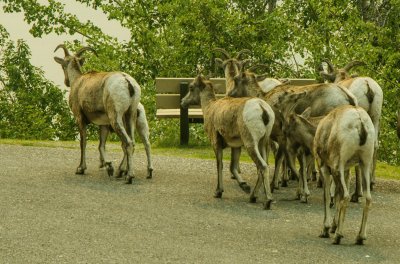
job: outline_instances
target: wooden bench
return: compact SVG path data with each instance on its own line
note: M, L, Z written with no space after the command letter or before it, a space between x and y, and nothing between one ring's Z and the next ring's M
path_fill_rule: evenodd
M195 78L156 78L155 82L156 88L156 106L157 110L156 115L157 118L180 118L180 145L187 145L189 140L189 123L203 123L203 114L200 106L190 106L189 109L185 109L180 106L181 99L187 94L189 85L193 80ZM221 98L225 96L225 78L210 78L214 86L217 98ZM304 85L316 83L315 79L291 79L291 85Z

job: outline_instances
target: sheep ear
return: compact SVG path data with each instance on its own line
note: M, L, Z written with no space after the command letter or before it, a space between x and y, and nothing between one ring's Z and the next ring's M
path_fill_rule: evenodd
M58 57L54 57L54 60L61 65L64 66L66 65L66 61L65 63L64 59Z
M311 113L311 107L309 107L305 109L301 115L303 118L308 119L310 117Z
M83 65L85 62L85 58L81 57L83 58L80 58L78 59L80 66L84 66Z
M215 62L218 67L223 67L223 60L219 58L215 58Z

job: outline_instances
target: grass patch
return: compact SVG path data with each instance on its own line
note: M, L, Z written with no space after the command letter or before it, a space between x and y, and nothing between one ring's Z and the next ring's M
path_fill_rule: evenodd
M210 146L191 146L179 147L174 146L170 147L153 147L151 152L155 155L168 156L176 156L188 158L194 158L214 160L215 158L213 150ZM74 148L79 148L79 141L45 141L27 140L5 139L0 139L0 144L20 145L24 146L47 147ZM400 167L391 165L384 162L378 162L376 172L377 177L387 179L400 180ZM119 142L107 142L107 151L121 151L121 147ZM87 149L97 149L99 141L89 140L87 144ZM246 151L242 150L240 161L243 162L252 162ZM230 149L224 149L224 160L230 160ZM144 151L143 145L138 141L135 148L140 151ZM272 154L269 157L269 164L274 165L274 160Z

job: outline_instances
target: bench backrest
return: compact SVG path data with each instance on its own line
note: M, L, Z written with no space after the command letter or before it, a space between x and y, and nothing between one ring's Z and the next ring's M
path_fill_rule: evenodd
M185 96L185 94L181 95L181 84L184 83L190 84L195 78L156 78L156 103L157 109L179 109L180 107L181 96ZM221 97L225 95L225 78L212 78L209 80L213 83L216 93L217 97Z
M161 77L155 79L156 91L156 105L157 109L179 109L182 96L185 96L185 94L181 94L182 84L188 84L194 80L194 78L167 78ZM216 93L217 97L221 97L225 96L226 86L225 78L212 78L209 80L213 83ZM317 83L315 79L290 79L292 85L304 85ZM197 106L191 106L194 107L199 107Z

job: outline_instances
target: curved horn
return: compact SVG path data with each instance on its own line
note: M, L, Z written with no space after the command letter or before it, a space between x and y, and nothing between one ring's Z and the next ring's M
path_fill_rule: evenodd
M67 49L64 44L59 44L61 45L58 45L54 51L55 52L60 48L62 48L64 51L65 56L69 56L70 55Z
M258 64L254 65L250 67L249 68L248 70L252 72L253 72L258 69L261 68L269 68L269 65L263 64Z
M213 51L218 51L222 53L225 57L225 59L230 59L231 57L231 56L225 49L221 48L214 48Z
M333 73L335 70L335 68L331 61L327 59L323 59L321 62L321 63L325 62L328 66L328 73Z
M330 82L334 82L336 78L336 75L333 73L327 73L324 71L320 71L319 74L322 79L327 80Z
M92 48L90 47L82 47L81 49L77 51L75 55L78 57L80 57L81 56L83 52L88 51L89 51L93 52L96 56L97 58L98 56L97 52Z
M241 60L240 67L239 71L242 72L243 72L243 70L247 64L251 62L251 60L250 59L246 59L242 61Z
M241 59L241 56L247 53L247 54L251 54L251 51L247 49L242 49L242 50L238 52L235 58L239 60Z
M356 66L361 66L366 64L364 62L355 60L356 61L352 61L347 64L343 69L344 70L347 72L352 68Z

